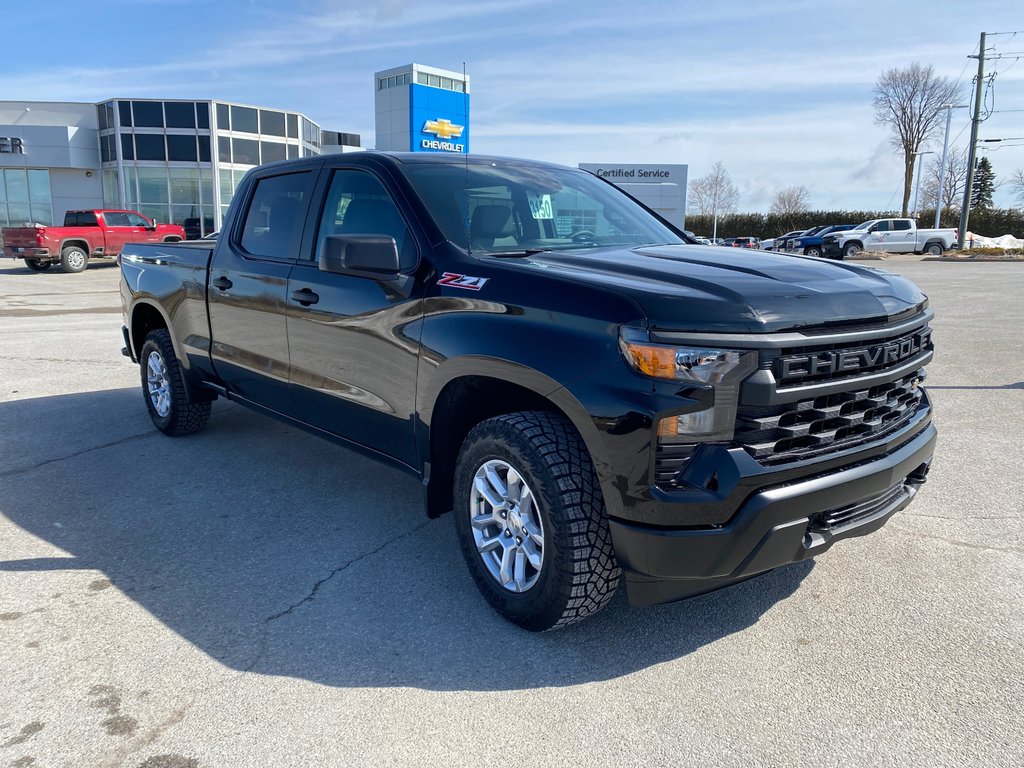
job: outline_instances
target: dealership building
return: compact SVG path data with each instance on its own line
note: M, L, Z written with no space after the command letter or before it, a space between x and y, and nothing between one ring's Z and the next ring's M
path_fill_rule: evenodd
M252 166L277 160L361 149L359 135L327 131L301 113L221 101L145 99L115 99L100 103L0 101L0 226L61 223L66 210L108 207L134 209L155 220L185 225L191 237L217 230L240 179Z
M0 226L61 223L67 210L108 207L137 210L157 222L182 224L191 238L218 230L240 180L253 166L278 160L362 149L359 135L327 131L302 113L216 100L148 99L113 99L99 103L0 101ZM374 73L376 148L383 151L470 153L470 78L464 73L414 63ZM685 224L687 165L633 165L594 163L579 166L617 185L679 227ZM593 212L574 210L557 214L586 224Z

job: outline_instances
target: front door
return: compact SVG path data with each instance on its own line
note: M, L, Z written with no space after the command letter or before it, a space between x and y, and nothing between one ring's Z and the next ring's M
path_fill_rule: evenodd
M128 219L128 214L124 212L108 211L102 214L105 223L104 240L104 255L114 256L120 253L127 242L131 242L132 228Z
M411 465L415 464L414 425L416 380L422 283L410 281L404 296L395 285L370 278L319 271L317 260L324 238L330 234L384 234L395 238L404 272L413 273L418 261L418 248L409 227L382 181L366 170L338 169L321 181L326 199L318 223L288 281L288 335L290 351L292 392L300 419L339 436L368 447Z
M214 368L229 390L248 400L281 413L294 414L289 388L286 316L288 305L288 277L297 256L303 226L316 174L312 169L286 173L263 173L248 186L231 230L222 233L217 245L208 290L211 331L211 356Z

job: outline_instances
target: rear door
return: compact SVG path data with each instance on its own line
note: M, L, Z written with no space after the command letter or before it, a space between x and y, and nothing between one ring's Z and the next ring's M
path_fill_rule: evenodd
M210 272L208 294L211 329L211 359L218 375L232 392L254 403L284 414L295 415L289 388L289 362L286 324L288 277L298 253L308 206L318 171L318 166L309 165L257 172L240 192L244 197L236 203L238 207L229 227L219 238Z
M127 213L115 211L105 211L100 214L103 218L105 226L104 231L104 254L110 256L119 254L126 243L133 241L132 234L132 229Z
M288 281L288 328L292 391L301 420L411 465L415 464L414 426L419 320L422 313L423 282L408 277L406 291L396 290L395 284L371 278L319 271L317 260L323 240L330 234L382 234L396 239L403 271L410 275L416 270L421 246L415 239L414 229L384 178L364 169L339 167L324 173L316 200L324 200L317 213L311 214L304 250Z

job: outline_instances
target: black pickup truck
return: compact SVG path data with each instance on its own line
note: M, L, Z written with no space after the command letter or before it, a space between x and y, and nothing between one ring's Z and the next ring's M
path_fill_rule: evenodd
M854 265L701 245L610 184L583 171L542 163L500 158L366 152L308 158L262 166L248 173L238 190L216 243L128 244L121 258L125 354L140 365L144 401L158 430L181 436L203 428L215 397L229 398L400 467L422 480L427 515L454 511L457 536L476 585L496 610L520 626L539 631L573 623L606 605L623 575L634 604L662 603L709 591L824 552L838 540L874 531L910 502L929 471L936 435L922 382L933 353L927 297L902 277Z

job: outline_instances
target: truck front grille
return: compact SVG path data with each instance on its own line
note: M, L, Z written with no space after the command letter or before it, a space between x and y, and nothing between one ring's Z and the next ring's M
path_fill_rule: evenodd
M825 395L776 406L759 407L741 406L738 412L736 442L764 466L806 459L872 442L900 429L911 421L922 405L922 392L918 385L924 376L922 370L897 380L860 390Z
M860 502L813 515L809 521L809 529L818 531L832 532L857 523L890 506L908 493L905 484L901 481L876 496Z

